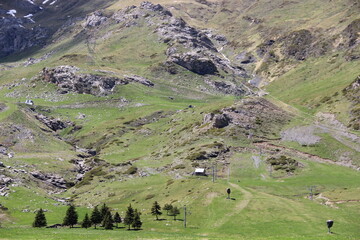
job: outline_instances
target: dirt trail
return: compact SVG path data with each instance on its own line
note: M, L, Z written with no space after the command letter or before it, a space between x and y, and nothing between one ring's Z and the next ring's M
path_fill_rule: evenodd
M233 183L229 183L229 184L232 188L240 191L243 195L243 196L242 200L236 200L234 201L239 201L235 206L232 212L231 212L220 219L215 223L215 227L219 227L226 223L231 217L240 212L247 206L252 198L252 193L239 186L238 185Z

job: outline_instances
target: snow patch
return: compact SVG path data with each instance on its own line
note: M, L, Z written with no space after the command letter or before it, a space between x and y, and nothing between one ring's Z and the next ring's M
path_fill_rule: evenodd
M31 0L25 0L28 2L34 5L35 5L33 1Z
M7 14L12 15L10 16L17 17L14 15L18 12L14 9L12 9L8 11Z
M51 0L45 0L41 3L44 4L45 4L49 2Z
M33 23L34 23L36 22L32 19L33 15L34 14L29 14L23 17L26 18L32 22Z
M52 5L56 3L58 1L56 0L52 2L48 5Z

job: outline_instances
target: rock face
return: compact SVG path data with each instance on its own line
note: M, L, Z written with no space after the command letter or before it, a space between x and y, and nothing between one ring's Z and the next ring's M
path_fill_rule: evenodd
M49 32L46 28L35 26L32 28L25 28L24 25L28 23L29 19L20 19L12 17L5 17L0 19L0 57L4 57L11 54L23 51L30 48L44 45L46 41L49 36Z

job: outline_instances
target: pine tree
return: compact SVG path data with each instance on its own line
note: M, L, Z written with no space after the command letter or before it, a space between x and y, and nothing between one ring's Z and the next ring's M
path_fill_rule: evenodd
M81 226L83 227L81 228L87 228L91 227L92 224L90 219L88 215L88 213L86 213L86 214L83 221Z
M65 218L64 217L63 225L68 226L70 226L71 229L73 227L73 225L77 224L78 220L78 215L76 211L74 206L70 205L68 209L67 210Z
M165 204L163 208L163 209L167 211L167 215L169 215L169 210L170 212L173 207L171 204Z
M102 221L106 218L105 217L109 211L110 210L109 207L107 207L105 203L104 203L100 210L101 217L101 221Z
M112 230L113 228L113 222L114 222L110 211L108 211L105 216L104 218L103 225L106 230Z
M156 200L153 204L152 208L151 209L151 214L156 216L156 220L158 220L158 216L161 215L162 215L161 208L157 201Z
M97 206L96 205L91 215L91 221L94 225L95 229L96 229L96 225L101 223L102 220L100 211L99 211Z
M118 212L116 212L114 216L114 221L116 224L116 228L118 228L118 223L121 223L122 221L122 220Z
M174 216L174 220L176 220L176 216L180 214L180 211L176 206L174 207L170 210L170 215L173 216Z
M129 231L132 224L133 224L134 218L134 210L131 205L131 203L128 207L128 209L127 209L125 217L123 222L124 222L125 225L128 225L128 229Z
M42 208L40 208L35 217L35 219L32 225L34 227L45 227L47 224L46 218L44 212Z
M132 225L133 228L136 229L140 229L142 225L142 223L140 217L141 213L137 211L139 210L135 209L134 215L134 219Z

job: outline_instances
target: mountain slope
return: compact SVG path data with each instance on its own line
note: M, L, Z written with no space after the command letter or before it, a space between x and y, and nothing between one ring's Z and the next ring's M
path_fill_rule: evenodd
M10 239L35 239L40 235L48 239L65 238L101 238L180 239L208 238L219 239L299 239L316 237L327 240L325 220L335 219L334 231L338 239L354 239L358 236L359 212L359 133L357 128L359 47L357 1L329 1L189 1L140 2L128 1L65 1L55 3L35 1L33 5L47 5L43 12L36 13L33 19L42 23L51 37L35 52L22 52L28 57L13 61L14 55L4 58L0 68L0 153L1 158L0 173L0 220L5 228L0 230L3 237ZM29 230L36 209L45 207L49 225L62 222L67 203L77 205L81 219L91 208L104 202L123 216L125 208L130 203L142 212L143 230L134 232L118 229L113 232L75 229ZM154 200L162 204L171 203L179 207L186 205L193 215L188 215L188 228L184 229L182 221L174 221L163 212L164 221L155 221L149 210ZM4 9L16 8L19 16L26 14L21 7L25 1L6 1L0 7ZM208 177L192 176L195 168L205 168ZM226 200L225 189L232 188L232 200ZM23 103L31 98L35 105ZM15 17L5 13L6 19Z

